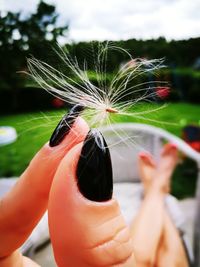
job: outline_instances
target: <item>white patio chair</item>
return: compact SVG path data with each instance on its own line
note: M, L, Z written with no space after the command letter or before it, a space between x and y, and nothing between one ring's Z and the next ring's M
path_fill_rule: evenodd
M161 148L162 148L164 141L176 144L177 148L190 158L197 162L198 168L198 180L196 188L196 197L197 201L193 243L194 243L195 267L200 267L200 153L195 151L187 144L184 141L170 133L160 128L144 124L134 123L123 123L121 124L114 124L100 128L100 130L103 134L110 148L110 150L113 167L114 184L115 184L114 189L119 198L122 194L126 195L123 197L129 198L131 194L138 195L138 189L133 190L131 193L130 190L133 186L129 184L134 182L137 189L140 182L137 164L137 156L139 152L145 150L151 153L158 161ZM176 217L178 209L175 208L175 220L181 216ZM123 205L127 203L122 204L122 209L127 209ZM121 202L126 202L122 198ZM173 206L174 202L170 204ZM172 198L170 202L173 202ZM130 206L130 199L129 204Z

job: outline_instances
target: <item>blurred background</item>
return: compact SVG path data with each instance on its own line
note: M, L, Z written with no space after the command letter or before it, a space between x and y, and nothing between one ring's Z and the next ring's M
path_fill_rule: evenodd
M152 105L158 106L165 101L169 103L168 107L159 111L155 115L157 120L169 122L175 124L156 124L182 138L186 138L185 127L193 125L199 130L200 120L200 18L199 14L200 6L200 0L189 1L185 0L146 0L142 1L114 0L103 1L81 0L70 1L58 0L51 1L23 0L14 1L10 0L0 1L0 111L1 117L0 126L11 126L15 128L18 135L17 141L0 147L0 177L6 177L19 176L26 167L34 154L43 143L47 141L62 114L66 112L67 104L49 94L31 81L25 73L27 69L26 58L32 56L45 61L64 71L65 67L59 63L53 50L57 45L66 46L81 62L90 60L91 40L94 47L100 42L111 41L115 45L125 49L134 57L151 59L164 57L167 68L161 69L157 75L156 80L169 82L169 87L160 86L157 90L158 98ZM177 172L173 188L175 195L180 198L194 195L196 179L196 165L183 155L184 164ZM112 51L106 68L107 72L105 78L109 81L113 76L114 72L120 68L128 59L126 55ZM190 143L198 152L199 149L199 133L197 133L194 142ZM94 70L90 68L89 76L94 84L98 81ZM2 138L6 130L2 128L0 131ZM130 121L130 118L123 118L122 121ZM147 108L143 102L142 110ZM190 174L190 179L183 178ZM153 78L147 77L148 81Z

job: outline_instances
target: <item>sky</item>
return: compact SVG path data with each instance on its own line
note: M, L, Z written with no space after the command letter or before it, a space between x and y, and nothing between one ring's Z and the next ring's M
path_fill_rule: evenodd
M187 39L193 37L200 37L200 0L44 0L48 3L55 4L60 15L60 24L69 23L69 27L68 40L78 41L101 40L124 40L132 38L145 39L156 38L162 36L168 40L175 39ZM0 10L7 11L21 11L25 14L35 11L38 0L0 0Z

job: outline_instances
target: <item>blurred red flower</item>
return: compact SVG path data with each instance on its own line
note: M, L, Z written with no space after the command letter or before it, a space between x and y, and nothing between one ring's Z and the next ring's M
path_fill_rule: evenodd
M60 108L64 106L65 102L64 104L64 101L58 98L54 98L52 101L52 105L56 108Z
M158 86L156 89L156 95L162 99L164 99L168 97L170 92L170 87L164 86Z

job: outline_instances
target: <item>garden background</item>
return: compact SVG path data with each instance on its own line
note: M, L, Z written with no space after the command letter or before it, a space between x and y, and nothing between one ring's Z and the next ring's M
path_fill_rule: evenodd
M54 6L41 1L34 13L25 17L18 13L9 12L0 14L0 125L14 126L18 133L18 140L14 143L0 148L0 177L6 177L19 176L26 167L35 153L49 138L59 119L69 107L67 103L63 103L40 88L26 75L27 69L26 57L33 56L59 68L60 70L65 71L65 66L59 63L53 50L57 45L61 36L67 39L69 24L58 26L59 15ZM168 81L170 92L166 99L159 98L151 104L143 103L137 106L138 111L161 105L164 101L168 103L167 107L153 114L149 114L149 118L158 120L158 122L150 122L144 118L142 123L149 123L166 129L181 138L184 126L191 124L200 125L200 38L193 38L185 40L174 40L168 41L163 37L156 39L143 40L133 39L112 42L112 44L127 50L135 58L145 58L149 59L164 58L166 67L160 70L156 77L157 81ZM182 166L177 168L173 182L173 194L180 198L194 195L197 171L195 164L181 155L184 162ZM72 55L76 56L80 62L91 61L91 42L71 42L62 45L67 47ZM115 73L129 58L125 55L113 50L106 67L105 82L109 82ZM97 84L97 75L89 63L88 75L93 83ZM117 121L139 121L124 117ZM99 42L93 41L92 46L98 48ZM159 121L172 123L171 124L159 123ZM148 80L153 78L147 76Z

